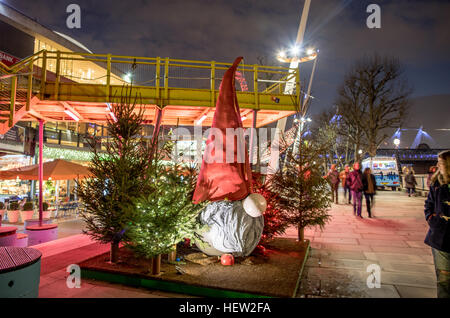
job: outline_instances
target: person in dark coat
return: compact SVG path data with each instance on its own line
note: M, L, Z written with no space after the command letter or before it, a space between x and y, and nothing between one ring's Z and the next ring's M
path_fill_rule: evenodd
M362 174L359 162L355 162L353 166L353 171L349 173L349 175L346 181L348 186L351 191L351 196L353 200L353 213L358 216L362 218L361 212L362 208L362 190L363 192Z
M364 171L362 179L363 187L363 192L365 197L368 216L370 218L372 217L371 210L373 206L374 195L376 194L376 183L375 176L371 173L371 169L367 167Z
M424 211L426 220L430 226L424 242L431 247L433 256L437 279L437 294L438 298L450 298L450 150L446 150L438 155L438 170L431 179L431 186L425 203L425 207Z
M407 171L407 173L405 177L405 186L407 190L409 198L412 195L410 194L415 194L415 187L417 184L417 182L414 175L414 171L411 166Z
M348 176L350 172L350 169L348 165L346 165L343 171L340 172L339 177L342 183L342 187L344 190L344 198L347 198L347 192L348 194L348 204L351 204L351 191L346 182Z
M437 167L435 166L431 166L428 171L427 182L427 186L429 190L431 186L431 180L433 176L436 172L437 171Z
M339 203L338 196L338 190L340 181L338 172L336 169L336 165L332 164L329 171L325 177L328 181L330 184L332 192L332 201L336 203L337 204Z

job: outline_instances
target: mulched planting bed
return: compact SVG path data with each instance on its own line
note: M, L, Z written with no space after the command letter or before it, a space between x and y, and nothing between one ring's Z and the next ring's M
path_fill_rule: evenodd
M116 264L109 263L109 252L79 263L82 270L82 277L138 286L209 297L249 297L258 296L281 297L294 297L298 286L299 278L308 254L309 241L299 243L293 239L277 238L266 246L265 254L254 253L248 257L235 259L235 264L231 266L222 266L218 257L207 257L194 247L177 246L177 256L183 260L182 264L175 265L167 262L167 256L162 255L161 268L161 274L157 276L151 274L151 260L135 257L133 253L125 248L121 248L119 254L120 261ZM180 267L183 275L177 271L176 266Z

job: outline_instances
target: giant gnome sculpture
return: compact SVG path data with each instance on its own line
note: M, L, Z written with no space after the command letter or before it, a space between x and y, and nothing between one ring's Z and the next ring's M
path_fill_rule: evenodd
M206 200L211 201L199 215L199 220L203 226L203 230L197 234L196 245L207 255L221 255L229 252L235 256L247 256L254 250L261 238L264 225L263 213L266 208L266 201L261 195L252 193L250 164L243 134L227 139L227 128L243 128L235 88L235 75L236 69L243 57L238 57L232 66L226 71L221 84L212 125L212 129L208 138L201 168L193 198L195 204ZM243 146L243 151L238 151L239 146Z

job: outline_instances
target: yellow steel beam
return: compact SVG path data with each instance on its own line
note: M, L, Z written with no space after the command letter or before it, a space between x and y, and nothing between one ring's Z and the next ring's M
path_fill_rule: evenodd
M11 88L10 103L9 120L9 124L8 122L9 127L12 127L13 126L15 110L16 99L17 83L17 76L13 76L11 79Z
M61 59L60 57L60 53L58 50L56 60L56 74L55 91L54 96L55 100L58 100L59 91L60 77L60 64Z
M30 73L28 77L27 90L26 111L28 111L30 110L32 96L33 80L33 61L32 59L29 63L29 69Z
M41 73L41 88L40 92L41 96L41 99L44 99L45 90L46 86L47 73L46 68L47 70L47 51L44 51L43 54L43 59Z
M237 92L238 102L242 108L259 109L292 111L296 110L298 106L296 99L298 99L299 95L293 100L291 95L279 94L270 94L258 93L258 104L256 104L255 94L251 92ZM164 105L178 105L204 107L214 107L211 104L211 91L206 89L171 88L163 87L164 101ZM59 96L59 100L64 101L87 102L107 102L105 94L104 85L96 84L66 83L60 83ZM142 98L152 104L158 104L158 96L161 96L161 92L154 87L142 86L133 86L132 92L133 96L138 91ZM50 96L50 100L54 95L55 83L47 83L44 93ZM120 94L123 86L115 85L111 85L111 90ZM280 100L277 104L271 97L276 97Z

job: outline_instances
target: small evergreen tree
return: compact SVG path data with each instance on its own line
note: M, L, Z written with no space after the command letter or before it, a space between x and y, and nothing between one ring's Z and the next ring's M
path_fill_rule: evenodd
M302 141L299 146L299 150L297 154L289 154L283 168L278 170L269 180L269 184L271 191L278 194L277 208L284 211L286 219L288 223L297 227L299 241L303 241L304 237L304 228L308 226L320 226L322 229L330 216L326 213L331 205L330 191L328 183L322 176L318 159L319 155L323 150L320 145L306 141Z
M129 231L130 242L127 246L137 254L146 258L153 258L171 251L174 245L186 238L193 238L194 233L200 225L196 218L206 204L205 202L198 204L193 204L192 199L196 184L197 172L194 167L183 167L177 163L171 162L165 165L160 159L165 156L164 152L168 153L172 150L166 144L165 151L159 151L154 160L152 172L149 178L153 190L135 200L136 214Z
M267 207L263 215L264 217L264 225L262 237L260 243L264 244L272 240L275 236L283 234L289 225L284 212L277 207L277 202L279 199L279 195L271 191L268 184L264 183L263 176L261 173L252 172L253 183L253 187L254 193L260 194L265 198L267 203Z
M89 168L91 177L78 184L78 196L84 202L86 209L80 213L86 224L86 233L99 242L111 244L110 262L117 263L119 245L120 241L128 241L128 228L133 219L135 211L130 208L136 198L150 191L147 173L151 167L152 146L145 142L141 136L144 108L136 109L138 104L142 105L142 101L138 98L137 94L132 98L131 87L125 87L122 91L122 96L119 102L112 104L112 112L115 118L108 118L107 130L108 134L108 141L106 145L106 153L99 153L98 140L93 138L90 143L93 153L93 158Z

